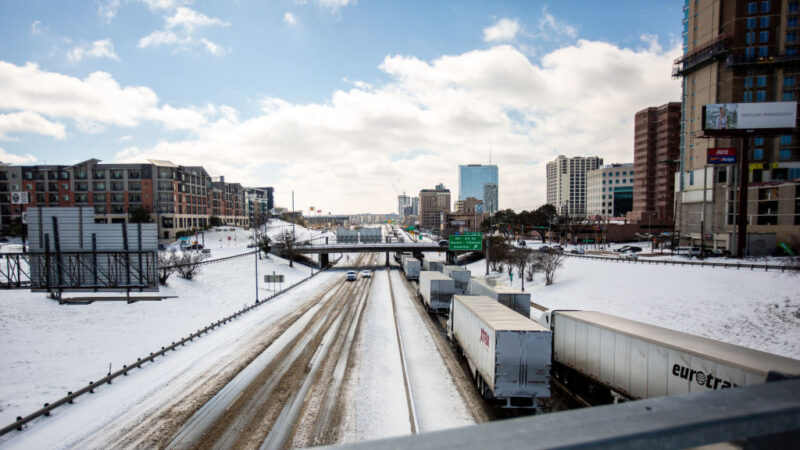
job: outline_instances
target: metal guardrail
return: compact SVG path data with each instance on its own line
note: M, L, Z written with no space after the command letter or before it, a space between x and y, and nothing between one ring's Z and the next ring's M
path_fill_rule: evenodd
M169 352L174 351L178 348L221 325L225 324L302 284L325 270L323 269L289 286L250 306L246 307L203 328L178 341L174 341L168 346L162 346L159 351L153 352L143 358L137 358L136 362L126 365L119 369L96 381L90 381L88 385L74 392L69 391L67 395L51 403L45 403L44 407L24 417L17 417L16 421L0 429L0 437L15 429L21 430L24 425L41 416L49 416L50 411L65 404L72 404L76 398L87 393L94 393L94 390L105 384L111 384L113 380L121 376L127 376L128 372ZM232 257L220 258L216 262L226 259L231 259L245 255L236 255ZM332 265L339 261L337 259Z
M797 435L800 430L800 378L716 391L707 391L682 395L649 399L486 423L474 426L402 437L349 444L338 448L361 449L446 449L527 448L633 449L644 448L685 448L717 443L744 440L754 448L797 448Z
M203 260L196 263L177 264L161 267L163 269L169 269L181 267L186 266L199 265L203 265L221 262L227 261L239 258L250 255L254 255L258 250L256 250L231 256L213 259Z
M770 270L783 272L787 271L791 272L800 271L800 267L795 267L784 265L764 264L730 263L701 262L695 261L652 260L645 258L630 259L604 256L582 255L563 253L564 256L586 259L634 263L662 265L695 266L731 269L744 269L769 271Z

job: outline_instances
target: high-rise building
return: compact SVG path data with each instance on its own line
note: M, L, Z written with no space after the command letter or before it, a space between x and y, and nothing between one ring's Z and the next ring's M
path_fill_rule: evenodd
M459 195L458 200L465 200L470 197L482 200L486 212L493 213L497 211L498 199L498 165L492 165L469 164L469 165L459 165Z
M597 169L587 171L587 215L592 216L598 215L605 218L616 217L624 217L632 208L634 193L634 165L630 163L618 164L605 165Z
M438 184L435 189L424 189L420 191L419 198L419 220L421 228L429 230L440 230L443 213L450 212L450 190L445 188L443 184Z
M602 165L603 159L599 157L575 157L569 158L561 155L555 160L547 163L546 169L547 179L547 203L553 205L559 214L567 214L571 216L586 216L586 172L596 169Z
M671 102L661 106L646 108L636 113L635 118L634 143L634 160L633 167L635 174L633 188L633 209L630 217L633 222L642 223L658 223L672 225L674 218L674 161L679 157L680 145L680 102Z
M411 198L404 193L398 196L398 214L401 219L406 215L406 209L412 206L411 202Z
M741 138L704 138L702 128L702 108L705 104L796 101L800 77L800 3L796 0L773 1L685 0L683 26L683 54L673 67L673 75L682 79L681 147L676 167L676 231L683 238L681 243L735 250L735 224L738 198L737 165L707 165L708 148L741 148ZM748 233L757 241L767 235L773 237L748 245L750 255L760 246L767 253L776 247L774 242L800 242L800 204L797 200L800 178L800 148L797 132L780 136L750 136L749 166L746 171L750 185L747 206Z

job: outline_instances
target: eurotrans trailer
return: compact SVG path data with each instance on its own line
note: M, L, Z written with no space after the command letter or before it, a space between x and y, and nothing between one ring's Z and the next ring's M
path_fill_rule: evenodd
M550 374L552 335L550 330L510 309L487 296L470 296L454 295L447 326L448 336L457 352L465 356L474 379L483 398L504 407L517 408L537 408L537 398L550 396L549 372Z
M771 372L786 376L800 375L800 361L611 315L592 311L569 311L551 310L542 314L539 321L553 331L553 378L570 385L570 389L592 399L594 404L612 401L616 394L632 399L639 399L729 388L764 383Z

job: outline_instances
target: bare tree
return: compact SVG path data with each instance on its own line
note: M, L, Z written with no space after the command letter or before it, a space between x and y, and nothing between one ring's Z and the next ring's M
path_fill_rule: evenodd
M166 286L167 284L167 280L171 274L175 272L175 268L173 267L176 263L176 257L174 252L158 252L158 262L159 284Z
M296 237L291 231L287 230L278 235L276 238L276 242L281 249L282 249L282 253L288 254L289 263L290 267L293 267L294 251L293 253L294 248L297 244Z
M530 252L528 256L529 261L527 267L525 275L527 281L533 282L535 273L543 271L541 260L542 253L538 252Z
M517 272L521 282L521 287L524 292L525 273L527 269L532 262L531 255L532 251L526 248L517 247L510 250L508 260L510 265L517 268Z
M190 251L185 251L179 256L175 258L175 270L182 278L191 280L195 274L199 271L200 266L199 263L206 257L202 253Z
M540 253L539 258L540 263L545 276L546 285L552 285L555 278L556 271L563 266L563 262L564 258L562 254L554 252L547 252L543 253Z

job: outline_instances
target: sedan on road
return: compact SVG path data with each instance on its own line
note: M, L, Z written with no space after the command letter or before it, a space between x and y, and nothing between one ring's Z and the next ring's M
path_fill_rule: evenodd
M357 278L356 273L355 271L348 271L346 274L346 280L349 281L356 281Z
M370 270L363 270L361 273L361 277L364 278L371 278L372 273L371 272Z

